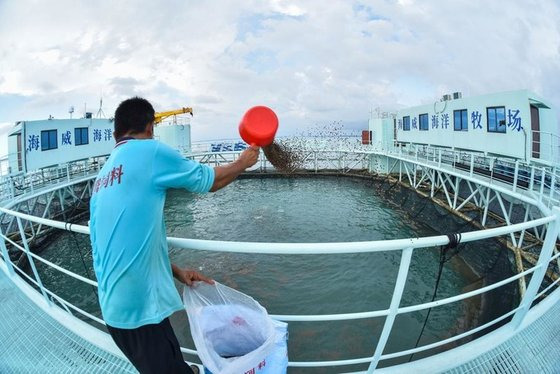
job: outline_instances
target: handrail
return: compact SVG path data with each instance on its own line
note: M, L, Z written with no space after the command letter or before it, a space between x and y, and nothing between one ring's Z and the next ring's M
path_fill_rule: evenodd
M98 283L94 281L72 272L58 265L53 263L34 253L30 252L30 256L51 267L63 273L83 282L91 285L97 287ZM25 249L21 246L3 234L0 234L0 238L2 238L8 242L21 251L25 253Z
M168 237L167 241L169 245L181 248L222 252L250 253L255 254L342 254L347 253L391 251L401 250L406 247L419 248L444 245L449 243L449 238L445 235L438 235L419 238L353 242L298 243L239 242L235 241L222 241ZM480 240L503 235L543 225L555 220L555 216L551 215L530 221L495 228L466 232L461 234L461 242L463 243ZM90 231L88 226L69 223L33 216L0 207L0 212L18 217L22 219L64 230L89 235Z
M404 307L399 308L398 313L408 313L422 310L444 305L479 295L513 282L537 270L541 266L537 265L522 272L507 278L503 280L481 288L467 292L458 295L421 304Z
M458 295L425 303L412 306L402 307L398 309L398 314L413 312L447 304L476 296L500 287L506 284L510 283L535 271L539 266L534 267L512 276L503 280L481 288ZM314 316L306 315L271 315L276 319L284 321L329 321L340 320L361 319L385 316L389 314L389 309L365 312L315 315ZM36 254L30 253L32 257L56 269L63 273L90 285L97 287L98 283L76 274L45 259ZM0 237L9 242L23 252L24 248L20 246L4 235L0 233ZM551 262L560 256L560 252L550 259ZM81 232L72 230L71 226L68 226L68 231ZM298 243L288 243L292 245ZM423 249L429 247L419 247ZM1 207L0 210L6 210Z
M27 192L33 193L49 184L50 182L63 180L68 181L72 180L75 175L85 176L90 175L99 170L99 165L106 156L100 155L90 159L78 160L37 170L32 171L25 174L16 174L0 175L0 203L20 196L24 196Z
M422 346L416 348L394 353L382 355L381 358L384 359L391 359L418 353L427 350L431 349L456 341L474 334L498 323L516 313L521 307L517 307L509 312L487 323L465 332L455 336L436 342Z
M87 312L64 299L45 287L43 288L45 292L62 304L66 307L68 307L98 323L102 325L106 325L106 323L101 319ZM28 275L21 269L15 265L13 265L15 269L27 279L35 285L35 286L40 287L40 284Z

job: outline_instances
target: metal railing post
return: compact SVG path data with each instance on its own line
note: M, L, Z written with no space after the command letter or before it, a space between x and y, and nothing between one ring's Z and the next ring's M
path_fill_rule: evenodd
M17 222L22 242L24 249L31 267L36 280L39 286L40 290L44 297L48 305L51 306L51 302L45 290L40 277L38 273L32 257L30 253L29 246L27 240L20 217L16 217Z
M389 313L385 321L384 326L371 362L366 374L372 374L378 364L385 347L394 323L402 297L403 292L404 290L413 252L413 248L408 248L404 249L403 248L399 269L391 302L389 309Z
M12 276L14 275L14 271L5 242L4 238L3 237L3 233L1 227L0 228L0 248L4 262L5 263L8 270L9 275Z
M536 269L533 274L524 296L520 304L520 309L515 314L511 322L512 327L516 330L520 327L538 292L544 278L556 244L556 240L558 236L560 223L560 207L553 207L553 212L556 217L554 221L550 222L547 231L543 245L540 252L536 266L535 264Z
M519 160L516 160L515 163L514 178L513 183L513 187L512 191L515 192L517 188L517 184L519 171Z
M556 173L554 172L552 172L551 179L551 181L549 193L549 199L552 200L554 195L555 190L556 178Z
M546 171L546 170L543 166L541 169L541 183L539 195L539 201L543 201L542 200L544 192L545 181Z
M10 180L10 184L11 198L15 198L16 194L15 196L15 183L13 179L11 177Z

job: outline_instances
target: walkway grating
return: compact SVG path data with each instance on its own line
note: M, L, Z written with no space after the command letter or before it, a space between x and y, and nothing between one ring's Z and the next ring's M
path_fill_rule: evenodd
M95 346L61 325L32 302L11 282L4 272L0 270L0 373L133 373L137 372L129 362L119 357L113 355Z
M554 306L530 325L508 340L475 358L471 361L449 371L448 374L471 373L493 373L497 374L532 373L560 373L560 327L560 304L558 301Z

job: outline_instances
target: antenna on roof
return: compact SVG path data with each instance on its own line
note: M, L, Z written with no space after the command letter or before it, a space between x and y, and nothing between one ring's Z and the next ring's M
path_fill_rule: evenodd
M70 106L68 112L70 115L70 119L72 119L72 115L74 111L74 106Z
M104 112L102 108L102 95L100 98L100 104L99 109L96 116L98 118L104 118L106 117Z

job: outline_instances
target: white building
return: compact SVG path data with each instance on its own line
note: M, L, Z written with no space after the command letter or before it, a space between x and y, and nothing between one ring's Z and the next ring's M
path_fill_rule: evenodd
M80 119L56 119L18 122L8 136L8 154L9 174L16 174L36 170L69 162L109 155L115 144L113 136L114 122L109 119L82 118ZM181 124L173 123L163 123L155 127L154 137L183 153L191 152L191 139L189 118L183 118Z
M475 150L491 155L505 156L530 161L551 161L558 156L558 125L555 113L543 99L526 90L515 91L464 98L452 99L398 111L396 121L396 138L398 142L423 144L461 149Z
M378 119L371 119L369 126L372 133L372 143L381 142L388 142L394 139L403 146L408 143L421 144L456 149L462 149L481 152L485 154L550 164L560 159L560 133L556 113L546 101L526 89L508 92L497 93L465 98L458 93L444 96L444 100L429 104L399 110L394 118Z

